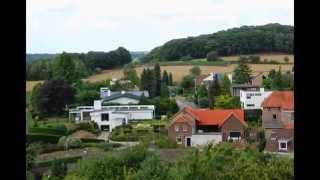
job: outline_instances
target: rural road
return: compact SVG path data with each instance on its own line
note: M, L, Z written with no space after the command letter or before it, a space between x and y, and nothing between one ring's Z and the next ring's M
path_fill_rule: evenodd
M190 106L194 108L198 107L197 106L196 104L187 100L183 97L177 97L176 100L177 106L178 106L180 110L184 108L185 107Z

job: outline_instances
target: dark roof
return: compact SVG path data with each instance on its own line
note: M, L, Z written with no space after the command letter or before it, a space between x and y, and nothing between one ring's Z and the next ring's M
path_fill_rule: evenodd
M119 98L124 97L130 98L133 99L139 100L141 96L139 96L131 94L125 93L124 94L118 93L120 94L116 93L118 94L113 94L109 96L103 98L104 101L108 101Z
M272 121L274 120L271 121L263 122L262 126L265 128L269 129L273 129L284 128L284 125L279 121Z
M125 94L129 94L137 96L138 96L140 97L143 93L145 97L149 97L149 92L147 91L136 91L132 90L134 91L125 91ZM111 96L115 95L122 94L121 91L111 91L110 94Z

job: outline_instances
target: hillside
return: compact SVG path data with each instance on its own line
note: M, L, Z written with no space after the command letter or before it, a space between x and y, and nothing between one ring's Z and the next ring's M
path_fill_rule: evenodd
M58 55L59 54L52 54L44 53L42 54L26 54L26 61L29 62L27 61L32 61L42 59L52 59Z
M201 35L194 37L183 38L170 40L163 45L155 48L143 59L144 62L155 61L174 61L184 59L205 58L208 52L215 51L221 56L227 56L243 54L252 54L269 52L274 53L286 53L293 54L294 32L294 27L275 23L276 24L269 24L261 26L243 26L239 28L234 28L206 35Z

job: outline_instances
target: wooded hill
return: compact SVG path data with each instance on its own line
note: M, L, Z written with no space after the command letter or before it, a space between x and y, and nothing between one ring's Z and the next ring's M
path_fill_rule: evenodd
M260 26L243 26L239 28L234 28L217 32L212 34L198 36L171 40L167 42L163 45L155 48L146 56L143 58L143 62L156 61L166 61L187 60L197 58L205 58L207 54L212 51L216 51L219 56L239 55L263 53L267 52L272 53L293 53L294 45L294 26L283 25L276 23L273 24L268 24Z

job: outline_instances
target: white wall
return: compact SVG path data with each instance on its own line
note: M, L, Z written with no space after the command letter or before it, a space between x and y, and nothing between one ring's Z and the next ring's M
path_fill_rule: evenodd
M108 103L112 103L127 104L138 104L139 102L139 100L134 99L125 97L122 97L108 101L104 101Z
M90 114L91 116L91 120L97 123L100 129L101 125L109 125L109 129L111 133L113 131L111 130L118 126L122 125L122 120L125 119L123 118L128 119L127 114L119 114L113 113L110 111L101 111L97 112L94 112ZM109 113L109 121L101 121L101 114L104 113Z
M91 117L91 120L97 123L99 127L102 125L109 125L110 131L111 132L113 128L122 125L122 120L125 118L127 122L130 120L149 119L153 119L153 110L137 111L119 112L104 110L106 111L102 111L94 112L90 113ZM101 114L104 113L109 113L109 121L101 121Z
M211 143L215 144L220 142L222 141L222 137L221 133L217 133L215 134L195 134L191 136L191 146L204 145Z
M247 110L254 109L261 109L261 105L265 98L266 98L273 92L271 91L264 91L261 87L260 91L246 91L240 90L240 101L243 108L243 109ZM247 99L247 95L250 95L251 98ZM248 106L248 104L252 104L255 106Z

